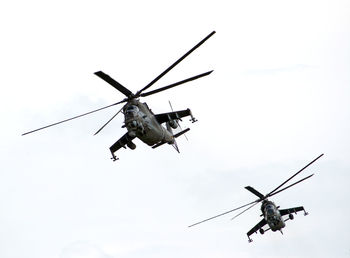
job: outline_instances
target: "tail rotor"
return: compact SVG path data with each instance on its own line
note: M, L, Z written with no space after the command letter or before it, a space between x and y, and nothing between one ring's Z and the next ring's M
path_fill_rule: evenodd
M179 122L180 121L182 121L180 117L179 119L173 120L174 123L176 123L180 130L183 131L183 130ZM170 101L170 100L168 101L172 112L174 112L172 105ZM184 135L185 137L188 142L188 139L185 133ZM167 126L168 128L168 125ZM172 130L171 131L172 133Z

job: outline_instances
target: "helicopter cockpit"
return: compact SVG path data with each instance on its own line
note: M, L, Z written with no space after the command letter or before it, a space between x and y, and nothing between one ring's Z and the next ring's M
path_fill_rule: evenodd
M284 227L284 223L280 216L280 214L276 206L271 203L267 203L264 208L265 212L265 218L271 229L273 231L279 230L279 229Z
M132 136L136 136L137 133L139 133L143 135L145 132L144 127L141 121L140 120L141 114L140 110L138 106L131 104L133 105L128 105L124 110L125 118L125 122L127 129L128 127L129 135Z
M270 205L266 205L265 210L267 215L273 215L275 213L275 209L273 205L269 204Z
M125 113L126 117L130 118L134 117L138 114L139 110L139 108L135 105L130 105L125 109Z
M267 220L273 221L277 220L278 216L277 215L277 210L275 206L271 204L268 204L264 207L265 211L265 215Z
M136 112L140 109L135 105L129 105L126 109L126 113L131 112Z

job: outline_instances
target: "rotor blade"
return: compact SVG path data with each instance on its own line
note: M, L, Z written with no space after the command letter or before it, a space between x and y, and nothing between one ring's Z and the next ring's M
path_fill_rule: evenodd
M232 212L245 207L252 204L258 203L261 200L257 200L252 202L239 207L231 210L209 218L196 223L189 226L187 227L191 227L202 223L213 219L224 215Z
M213 70L211 71L194 76L186 79L169 85L155 90L143 93L142 93L138 96L144 97L160 92L171 88L185 83L190 81L195 80L208 75L213 72Z
M94 135L96 135L106 126L108 126L106 125L110 122L121 112L124 107L124 105L116 114L103 125Z
M276 191L288 182L297 175L313 163L325 154L322 154L320 155L304 167L296 173L291 177L285 181L280 185L272 191L269 194L265 195L265 199L266 198L270 196Z
M278 191L274 192L274 193L269 195L269 197L277 194L297 184L313 176L315 174L312 174L308 176L288 186Z
M67 119L51 124L34 130L24 133L21 135L23 136L37 131L60 124L74 119L79 118L86 115L102 110L116 105L122 103L126 101L127 100L123 100L121 101L107 106L88 112L83 114Z
M264 195L257 191L257 190L250 186L246 186L245 189L246 189L257 196L261 199L264 199Z
M236 218L242 214L250 209L260 202L262 200L260 200L258 201L244 210L238 214L236 215L232 218L230 219L232 220Z
M128 97L132 96L133 94L133 93L118 82L116 81L108 75L101 71L97 71L99 72L95 72L94 74L108 83L115 88Z
M213 35L215 34L215 31L213 31L196 45L180 58L169 67L146 86L136 93L136 95L138 95L143 91L149 88L150 87L167 73L179 63L196 49L200 46Z

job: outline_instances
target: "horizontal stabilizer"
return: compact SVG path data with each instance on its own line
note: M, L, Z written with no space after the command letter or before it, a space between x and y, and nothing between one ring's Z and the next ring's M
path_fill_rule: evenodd
M174 138L176 138L189 131L191 129L189 128L186 129L174 135Z
M174 138L176 138L189 131L191 129L189 128L186 129L174 135ZM161 146L162 145L166 143L167 142L160 142L151 147L154 149Z

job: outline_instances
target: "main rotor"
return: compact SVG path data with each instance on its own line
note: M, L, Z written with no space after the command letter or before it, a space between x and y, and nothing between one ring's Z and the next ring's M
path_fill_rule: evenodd
M288 189L293 186L313 176L315 174L312 174L296 182L281 189L281 187L282 187L300 173L324 155L323 153L316 158L301 169L269 193L265 195L257 191L257 190L250 186L246 186L245 189L246 189L258 197L259 197L259 199L241 206L225 212L209 218L196 223L189 226L187 227L191 227L202 223L213 219L224 215L241 209L245 207L250 206L233 217L232 219L234 219L247 211L252 208L256 205L261 202L268 201L268 198Z
M160 92L180 85L200 78L208 75L214 71L212 70L180 81L151 91L143 92L148 89L178 64L200 46L212 36L216 33L213 31L209 34L181 57L177 60L165 70L149 83L141 89L134 93L108 75L102 71L95 72L94 74L103 80L108 83L127 97L122 100L107 106L79 115L45 126L22 134L25 135L44 129L75 119L79 118L110 107L115 106L122 103L129 102L140 97L144 97L155 94ZM124 106L106 123L95 133L95 135L101 131L109 122L121 112Z

